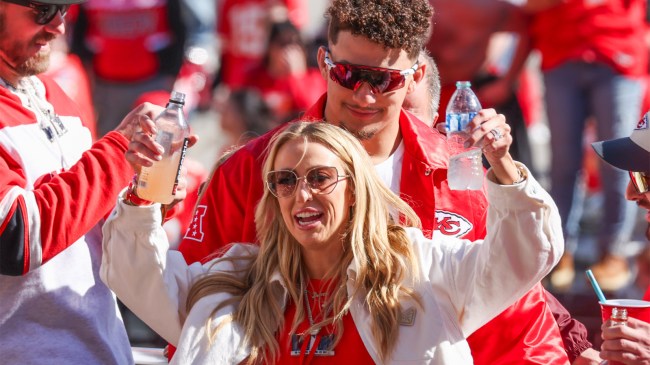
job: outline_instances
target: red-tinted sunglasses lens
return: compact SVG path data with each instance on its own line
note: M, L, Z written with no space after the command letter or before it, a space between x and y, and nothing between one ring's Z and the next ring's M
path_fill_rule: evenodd
M633 185L639 194L647 193L650 189L650 176L643 172L637 172L629 171L629 175Z
M348 89L355 90L364 82L368 83L374 93L381 93L393 91L403 87L405 83L405 76L401 74L399 70L390 70L365 66L360 66L356 65L335 63L330 69L330 76L333 81Z

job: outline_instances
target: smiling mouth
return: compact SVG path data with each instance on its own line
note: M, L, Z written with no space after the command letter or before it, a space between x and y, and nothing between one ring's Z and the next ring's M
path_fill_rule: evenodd
M304 226L317 222L324 215L321 213L317 213L313 212L315 213L300 213L294 216L300 226Z

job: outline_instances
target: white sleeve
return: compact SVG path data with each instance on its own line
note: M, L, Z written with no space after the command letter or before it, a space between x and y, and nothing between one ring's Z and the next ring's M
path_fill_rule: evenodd
M103 227L103 254L100 275L104 282L129 309L171 344L176 345L178 341L186 314L185 303L189 289L196 278L206 272L208 266L197 263L188 266L180 253L176 251L168 251L169 245L167 237L161 225L160 204L148 206L131 206L124 204L119 197L117 204Z
M499 185L489 181L488 186L488 202L487 235L484 241L459 240L451 237L433 241L420 236L414 236L416 251L422 263L421 269L431 282L435 295L448 297L456 311L463 333L468 336L515 302L531 289L556 265L565 249L559 213L551 197L528 172L528 177L524 182L513 185Z

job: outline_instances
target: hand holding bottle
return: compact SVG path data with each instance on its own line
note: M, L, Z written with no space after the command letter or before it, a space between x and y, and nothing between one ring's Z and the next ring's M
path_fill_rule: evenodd
M519 181L520 178L518 170L509 152L509 149L513 140L510 127L506 122L505 116L499 114L493 109L484 109L479 111L467 126L469 136L466 142L469 145L480 146L496 177L499 183L507 185Z
M189 129L182 109L186 95L173 91L170 100L165 109L152 121L145 117L141 123L142 131L135 134L127 152L127 158L133 165L134 169L138 171L136 184L132 193L139 199L167 204L171 204L177 197L176 195L181 178L182 168L186 150L189 146L190 141L189 134ZM147 157L153 157L153 160L147 160ZM195 137L193 142L197 142Z

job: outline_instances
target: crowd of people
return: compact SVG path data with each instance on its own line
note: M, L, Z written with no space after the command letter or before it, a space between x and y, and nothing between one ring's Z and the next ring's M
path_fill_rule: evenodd
M347 363L488 364L599 364L604 360L630 364L650 364L650 324L631 317L623 327L602 323L602 345L591 344L587 330L548 289L563 291L574 281L576 248L584 189L584 126L590 119L597 129L596 155L605 160L599 170L604 212L597 237L600 259L591 267L605 292L618 290L632 280L628 249L639 206L646 211L646 238L650 242L650 113L647 108L649 10L646 0L529 0L522 3L499 0L330 0L321 36L309 43L302 37L308 2L297 0L250 0L133 2L81 0L0 0L0 320L0 353L7 364L133 364L134 360L116 297L169 344L166 355L171 364ZM230 138L210 173L189 161L179 180L174 202L164 206L141 199L133 181L139 172L162 158L153 120L163 109L159 98L175 88L189 93L188 113L215 107ZM486 166L482 190L451 190L446 179L450 156L442 123L450 85L459 79L471 80L484 106L469 123L467 145L481 148ZM539 183L528 142L524 82L531 50L539 50L551 140L550 190ZM501 32L517 35L492 52ZM191 134L187 146L194 146L201 136Z

